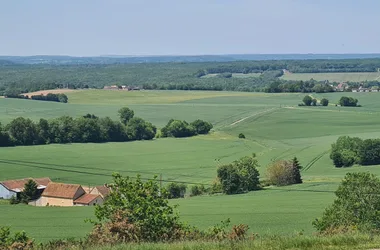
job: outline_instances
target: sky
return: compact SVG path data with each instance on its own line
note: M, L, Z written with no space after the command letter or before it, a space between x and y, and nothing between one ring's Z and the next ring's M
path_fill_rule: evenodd
M380 0L374 0L66 0L62 1L42 0L0 0L0 55L60 55L83 56L114 55L189 55L236 54L347 53L380 53Z

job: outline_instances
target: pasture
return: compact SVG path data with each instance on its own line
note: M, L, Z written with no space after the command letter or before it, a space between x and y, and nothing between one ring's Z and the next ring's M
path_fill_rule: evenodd
M214 126L213 132L209 135L180 139L169 138L144 141L121 143L53 145L5 148L0 148L0 179L49 176L55 181L95 185L109 181L113 172L134 176L139 173L144 178L150 178L154 175L162 175L163 185L171 181L210 184L215 180L217 166L256 152L259 161L261 178L265 178L265 167L273 160L297 157L304 168L302 172L304 184L279 188L271 187L265 190L241 195L227 196L223 195L205 196L174 200L170 202L180 205L181 219L204 229L229 217L233 224L247 223L253 232L261 234L289 234L303 230L309 234L313 232L311 223L334 198L334 191L345 173L353 171L368 171L380 175L380 167L355 167L343 169L335 169L329 157L330 146L341 134L366 138L379 138L380 134L377 125L380 121L380 104L378 100L380 93L344 93L358 98L361 108L324 107L297 107L305 94L283 94L212 92L149 91L134 92L87 90L67 93L69 104L9 99L0 99L0 120L3 124L18 116L30 117L35 120L41 117L51 118L63 115L77 116L92 113L98 116L110 116L116 120L118 108L126 105L134 110L135 114L162 128L170 118L192 121L198 118L210 121ZM93 208L67 208L16 206L0 203L0 224L25 230L38 240L47 240L55 238L84 236L91 227L83 221L93 216ZM312 94L319 99L325 97L335 104L343 93L324 94ZM239 133L245 133L246 140L236 138Z
M346 82L350 81L353 82L372 81L379 80L380 78L380 72L348 72L346 73L288 73L284 74L281 78L285 80L304 80L304 81L312 79L319 81L323 81L327 80L331 82Z

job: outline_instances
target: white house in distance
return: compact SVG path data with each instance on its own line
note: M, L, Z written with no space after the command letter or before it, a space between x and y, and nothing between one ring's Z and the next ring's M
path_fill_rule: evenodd
M14 196L16 196L23 191L25 185L30 179L34 180L37 184L37 189L42 193L46 187L51 181L49 177L45 177L43 178L29 178L14 180L8 180L0 182L0 199L9 199Z

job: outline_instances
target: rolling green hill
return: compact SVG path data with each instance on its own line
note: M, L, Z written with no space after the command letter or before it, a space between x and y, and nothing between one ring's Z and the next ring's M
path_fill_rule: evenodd
M210 135L179 139L172 138L122 143L56 145L4 148L0 149L0 179L48 176L57 181L87 185L102 184L110 180L110 175L116 171L126 175L134 176L139 173L144 178L150 178L154 175L161 175L165 183L172 181L211 184L216 176L216 169L219 164L227 163L246 155L256 152L260 165L260 174L264 179L266 166L273 160L297 157L304 168L302 172L304 184L280 188L271 187L266 190L235 196L216 195L181 199L171 201L180 205L179 209L184 220L203 228L217 223L223 219L230 218L233 224L248 223L253 231L262 234L278 233L289 234L303 230L307 233L314 232L310 222L320 215L325 207L332 202L337 185L345 173L353 171L368 171L380 175L380 167L376 166L335 169L329 157L330 146L341 134L366 138L379 138L380 106L378 100L380 93L347 93L313 94L316 99L327 98L335 104L343 94L355 96L363 107L358 108L326 107L297 107L305 94L269 94L259 93L154 91L131 92L90 90L67 93L71 102L67 104L9 99L0 99L0 122L5 123L18 116L30 117L36 120L41 117L50 118L66 114L76 116L92 113L99 116L110 116L115 119L118 108L127 105L135 111L136 115L148 120L161 127L171 118L191 120L201 118L214 123L214 130ZM82 221L93 215L91 208L40 208L18 205L14 207L0 202L0 225L10 225L16 229L23 229L38 239L43 240L73 236L83 236L91 228ZM31 216L44 219L39 223L29 220ZM245 134L246 140L236 138L240 132ZM58 229L51 229L51 223Z

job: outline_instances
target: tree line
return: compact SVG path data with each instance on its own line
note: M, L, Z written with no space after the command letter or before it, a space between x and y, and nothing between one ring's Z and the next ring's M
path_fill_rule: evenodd
M157 129L152 123L148 122L143 119L138 117L134 117L134 111L126 107L119 110L120 121L113 121L110 117L100 118L92 114L88 114L82 117L75 118L68 116L62 116L58 118L48 120L44 119L35 122L28 118L18 117L5 126L0 125L0 146L38 145L54 143L89 143L112 142L121 142L139 140L150 140L156 137ZM192 136L199 133L205 133L204 126L210 123L198 120L191 124L195 134L186 136Z
M68 101L68 96L62 93L57 94L49 93L46 95L40 94L42 95L33 95L29 97L28 95L24 95L13 93L8 93L10 94L5 93L5 97L8 98L27 99L37 100L44 101L49 101L56 102L67 103Z

